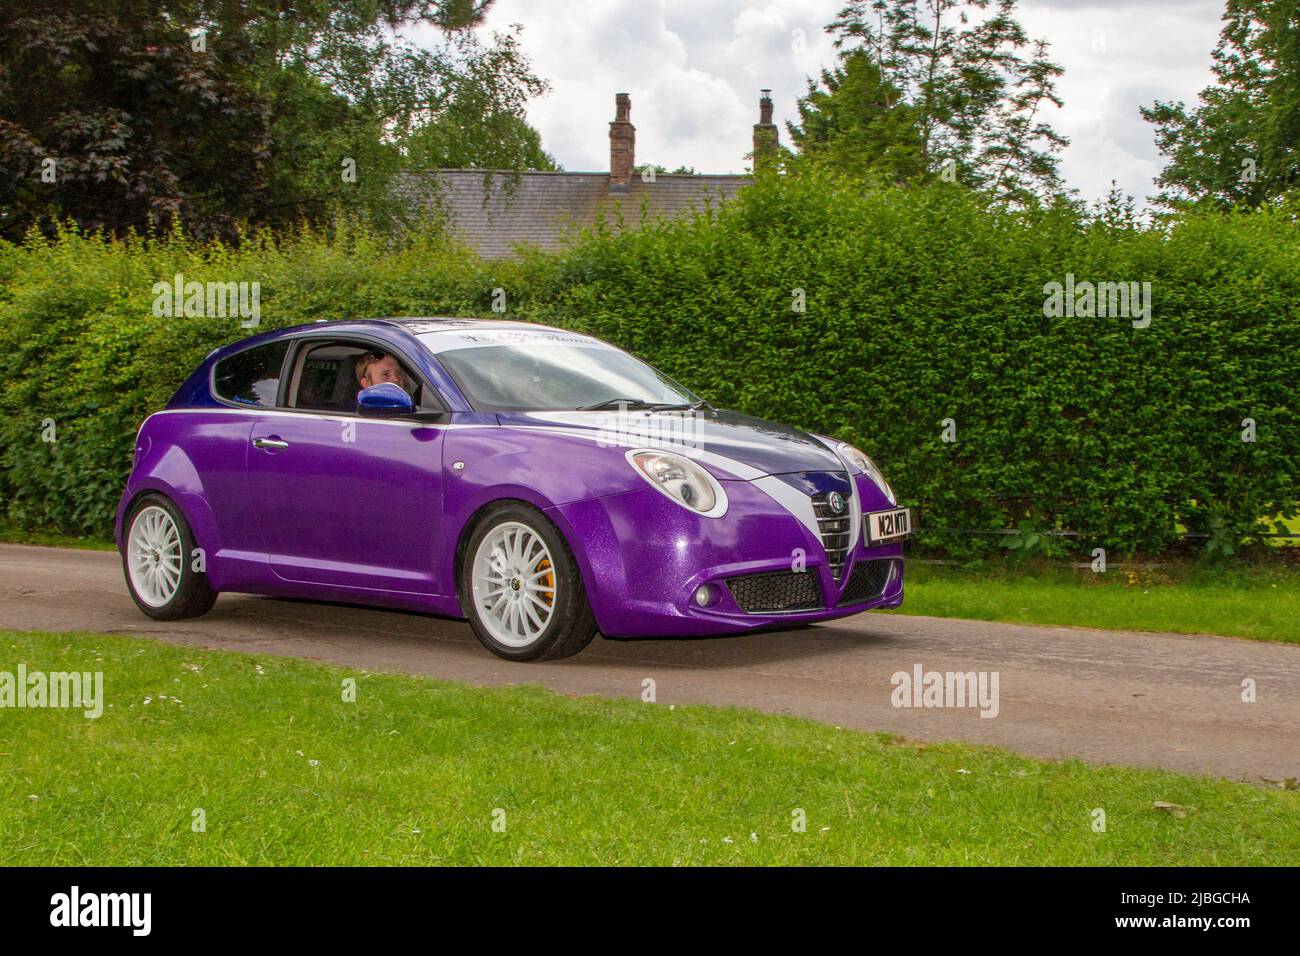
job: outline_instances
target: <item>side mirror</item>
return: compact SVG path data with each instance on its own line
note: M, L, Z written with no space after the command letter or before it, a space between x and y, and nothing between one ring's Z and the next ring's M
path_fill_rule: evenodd
M414 414L416 410L412 397L396 383L385 382L361 390L357 397L357 413L365 417L383 417Z

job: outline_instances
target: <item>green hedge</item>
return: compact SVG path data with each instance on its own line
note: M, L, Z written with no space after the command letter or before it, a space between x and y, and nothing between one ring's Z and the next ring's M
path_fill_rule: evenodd
M434 237L391 243L359 231L246 242L236 251L174 239L117 243L70 234L0 250L0 358L5 372L0 392L0 488L8 521L94 533L111 522L135 428L211 348L244 335L233 319L154 319L151 284L181 271L187 279L261 282L263 329L316 319L392 314L489 314L493 288L505 288L511 313L594 332L640 355L720 404L851 440L878 458L904 501L922 508L925 543L960 552L994 545L953 532L999 529L1032 514L1032 528L1077 530L1076 549L1104 546L1114 554L1161 552L1176 539L1177 521L1220 546L1252 537L1264 518L1294 514L1300 495L1300 395L1293 356L1300 341L1300 231L1292 213L1195 214L1162 231L1086 222L1067 206L1027 215L992 211L958 188L881 190L807 175L762 181L719 210L622 235L598 228L564 254L489 265ZM1152 322L1139 330L1126 318L1048 318L1043 287L1069 273L1079 281L1152 282ZM41 421L55 419L58 441L41 442ZM1256 420L1256 442L1241 441L1243 418ZM955 420L957 441L942 441L944 419ZM795 289L803 289L806 311L792 310Z
M344 230L329 238L306 231L280 240L247 241L238 249L173 238L118 242L66 232L50 243L35 238L23 247L0 246L0 442L0 496L3 516L11 525L108 534L128 468L135 431L146 416L164 405L182 381L213 348L252 334L235 318L162 318L152 315L154 283L182 273L186 281L260 282L260 331L312 321L360 316L473 311L483 306L471 293L482 285L471 256L436 239L416 240L396 249L370 233ZM55 441L47 443L43 421L53 419Z
M529 310L540 316L559 312L570 323L620 343L721 404L846 438L876 457L905 501L923 506L924 541L958 552L996 546L997 538L969 539L950 532L997 529L1032 514L1032 528L1077 530L1076 551L1160 552L1177 540L1177 521L1220 547L1252 537L1265 517L1294 514L1300 495L1300 399L1295 358L1300 342L1300 232L1293 214L1203 215L1161 232L1085 222L1067 206L1024 217L991 211L957 189L886 191L859 189L804 176L755 186L715 215L639 232L615 241L594 237L559 263L559 277ZM1137 330L1127 318L1045 318L1044 286L1071 273L1080 281L1150 281L1153 301L1151 326ZM1241 441L1243 418L1256 421L1256 442ZM806 313L792 312L792 289L806 293ZM957 442L942 441L943 420L955 420Z

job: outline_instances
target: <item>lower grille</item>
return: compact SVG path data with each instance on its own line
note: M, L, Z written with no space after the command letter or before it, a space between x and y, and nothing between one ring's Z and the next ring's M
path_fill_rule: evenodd
M850 520L846 495L840 497L845 503L839 515L831 511L828 502L831 492L825 492L811 496L820 535L834 579L838 582L843 576L847 555L851 544L850 537Z
M727 578L726 583L738 606L746 613L770 613L820 609L822 605L821 593L815 572L780 571L739 576Z
M839 606L843 606L867 602L877 599L882 595L889 580L893 562L890 558L873 560L861 561L854 565L843 595L839 602Z

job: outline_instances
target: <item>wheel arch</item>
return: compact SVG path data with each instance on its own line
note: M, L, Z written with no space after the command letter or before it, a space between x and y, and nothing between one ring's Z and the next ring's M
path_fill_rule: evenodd
M189 527L195 546L203 552L206 572L210 579L220 580L221 576L211 544L216 538L215 517L206 499L201 494L181 491L158 479L154 479L137 488L130 489L124 494L116 525L116 541L119 553L125 546L128 518L141 500L147 496L154 495L164 497L179 511Z
M453 591L460 605L462 569L469 542L483 521L496 511L508 506L521 506L534 510L553 525L574 558L586 589L590 591L592 573L585 551L580 542L575 539L574 530L554 506L542 505L528 497L510 495L491 499L480 504L461 525L453 555L452 578ZM461 605L461 613L468 617L468 611Z

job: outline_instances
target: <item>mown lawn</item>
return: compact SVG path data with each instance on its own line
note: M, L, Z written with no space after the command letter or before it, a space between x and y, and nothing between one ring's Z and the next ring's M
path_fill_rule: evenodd
M1103 574L1060 568L1034 569L995 564L976 569L929 565L914 561L908 563L904 606L897 613L1020 623L1213 634L1300 644L1300 569L1281 565L1228 569L1172 565L1166 569L1132 570L1113 568Z
M481 689L425 679L360 672L296 660L192 649L115 636L0 632L0 670L103 670L106 706L99 720L62 710L0 710L0 864L1222 864L1300 864L1300 793L1162 772L1036 760L966 744L926 745L755 712L561 696L535 687ZM1154 808L1158 800L1190 808L1182 817ZM356 701L343 702L343 681L356 679ZM1106 811L1106 832L1092 830L1096 807ZM196 808L204 811L205 831L193 830ZM805 813L804 833L791 825Z

